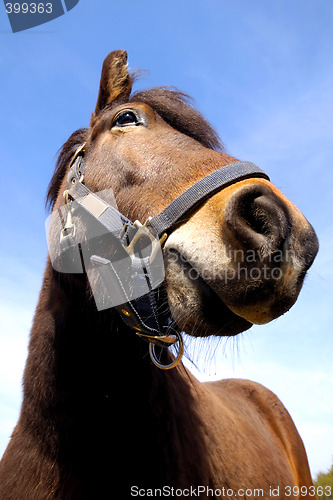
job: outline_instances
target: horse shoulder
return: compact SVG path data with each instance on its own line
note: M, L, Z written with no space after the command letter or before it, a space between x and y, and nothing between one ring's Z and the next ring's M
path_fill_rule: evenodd
M313 485L305 450L302 440L290 415L282 403L276 395L264 386L258 383L243 379L224 379L216 382L208 382L204 384L209 391L226 407L240 427L244 426L244 422L251 421L258 432L254 439L261 438L265 439L265 434L267 437L267 430L276 446L275 452L272 448L272 455L276 454L277 449L283 450L283 454L290 468L294 481L294 485L307 487L310 492L309 487Z

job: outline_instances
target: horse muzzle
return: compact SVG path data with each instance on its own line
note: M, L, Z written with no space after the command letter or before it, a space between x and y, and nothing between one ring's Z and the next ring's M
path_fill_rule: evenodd
M185 330L193 329L193 323L205 325L215 335L231 335L247 329L252 324L264 324L280 316L290 309L297 299L306 274L318 251L318 240L312 227L296 207L266 180L258 179L244 181L215 195L193 215L190 220L171 234L166 244L167 278L170 306L173 313ZM179 299L182 295L184 306Z

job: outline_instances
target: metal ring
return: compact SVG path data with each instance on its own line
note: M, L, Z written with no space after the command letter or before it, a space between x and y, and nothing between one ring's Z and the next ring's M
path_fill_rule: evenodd
M169 364L162 364L158 359L156 355L155 350L156 344L150 343L149 346L149 352L152 362L159 368L164 370L168 370L173 368L178 365L183 355L184 349L183 340L180 332L176 331L175 332L178 338L179 346L179 350L177 355L175 359Z

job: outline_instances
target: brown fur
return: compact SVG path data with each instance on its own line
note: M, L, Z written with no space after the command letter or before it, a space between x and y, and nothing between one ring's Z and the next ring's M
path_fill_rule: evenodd
M92 299L84 276L63 275L54 271L48 262L31 333L28 358L24 374L24 396L19 420L0 466L0 500L67 500L131 498L131 486L150 489L167 487L192 489L201 486L211 489L201 493L200 498L217 498L213 490L228 488L234 491L233 498L247 498L237 490L261 488L263 498L271 498L270 488L279 489L278 499L285 498L285 487L297 485L310 488L312 484L304 447L291 418L276 396L259 384L243 380L225 380L201 385L182 365L168 372L156 369L147 354L147 345L124 324L114 310L97 311ZM93 191L112 186L120 209L129 217L143 218L158 211L189 185L206 173L232 161L230 157L214 150L220 147L216 134L199 114L186 103L183 94L163 88L137 93L130 99L131 81L127 73L125 52L115 51L104 63L96 111L90 127L75 132L62 149L48 192L48 203L56 207L61 205L69 163L78 145L87 142L85 182ZM173 268L166 254L167 268L166 288L173 311L188 333L200 335L198 327L209 310L208 326L216 334L230 335L249 327L249 321L231 311L219 297L224 293L214 294L203 280L187 284L188 289L179 287L186 266ZM168 243L174 250L181 244L191 260L191 253L209 249L205 239L207 225L212 226L211 240L219 242L221 238L217 214L228 217L228 200L245 188L237 185L213 197L170 235ZM279 201L288 211L293 244L298 253L299 269L294 270L286 264L287 281L274 287L271 299L277 301L278 294L292 294L295 301L300 285L289 285L292 276L299 276L312 262L302 254L303 243L296 247L295 241L311 239L312 260L316 249L315 236L308 223L288 200L266 181L253 181L244 184L249 190L254 182L258 189L269 189L270 202ZM114 114L125 104L144 115L148 125L120 130L113 127ZM254 313L252 304L244 303L242 308L255 316L269 307L258 299ZM188 299L187 309L194 310L184 318L180 310ZM209 303L217 302L223 314L209 309ZM301 498L313 498L310 491Z

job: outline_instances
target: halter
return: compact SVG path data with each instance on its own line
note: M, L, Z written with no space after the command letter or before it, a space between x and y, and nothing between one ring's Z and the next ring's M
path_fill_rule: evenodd
M159 295L164 293L162 285L154 274L158 255L171 230L182 221L183 217L194 210L201 203L225 187L249 178L269 178L265 172L251 162L236 162L222 167L199 180L174 200L162 211L142 224L138 221L132 222L115 208L89 189L84 183L84 144L76 152L71 162L67 179L68 187L64 194L67 215L65 224L60 235L60 243L61 251L65 251L77 245L76 236L76 227L73 221L73 215L78 211L87 214L103 228L103 232L111 236L113 241L125 251L130 263L128 272L131 276L131 289L143 290L142 294L138 293L135 299L130 296L128 287L123 284L127 278L119 273L113 261L95 253L89 256L91 266L95 270L109 292L111 303L110 307L115 307L123 321L141 338L149 342L149 353L154 364L162 369L170 369L178 364L183 354L182 331L174 324L169 308L164 305L164 311L160 312ZM178 353L170 364L165 364L160 361L155 350L156 346L164 349L178 343ZM140 241L149 241L148 254L144 255L142 250L137 250ZM112 296L117 297L112 303Z

